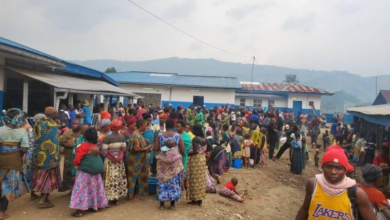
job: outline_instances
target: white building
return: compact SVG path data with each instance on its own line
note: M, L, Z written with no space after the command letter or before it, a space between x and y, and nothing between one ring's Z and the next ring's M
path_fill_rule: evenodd
M308 111L312 111L313 104L319 115L321 106L321 96L324 95L333 95L332 94L324 90L298 84L269 83L259 83L241 82L241 88L236 90L235 103L236 106L247 107L261 107L266 111L270 106L274 106L282 111L293 109L295 115L298 113L305 113Z
M233 106L235 102L235 89L241 88L239 81L236 77L201 76L185 75L180 75L176 73L166 73L140 72L132 71L130 72L110 73L109 76L118 82L120 87L126 91L131 92L143 97L144 104L159 105L163 106L166 104L170 104L174 107L181 105L184 107L188 107L191 105L204 105L208 108L213 108L215 105L220 106L228 104L228 105ZM129 103L125 99L124 104Z

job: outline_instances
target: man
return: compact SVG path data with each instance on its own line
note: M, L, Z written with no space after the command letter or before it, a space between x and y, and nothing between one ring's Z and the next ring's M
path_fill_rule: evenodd
M155 108L152 112L152 120L151 122L152 126L156 124L159 124L160 122L158 115L157 109L156 111Z
M63 128L67 127L68 123L70 119L69 113L66 111L66 107L63 103L60 107L60 109L58 113L58 118L60 122L60 127Z
M146 113L148 112L146 111L148 110L144 109L144 105L141 105L139 109L137 111L137 119L143 119L143 114Z
M199 106L196 110L197 113L196 114L195 120L196 124L202 125L203 127L204 117L200 107Z
M350 165L348 164L348 160L343 150L337 146L328 147L328 151L323 156L321 164L324 173L316 175L314 178L309 179L306 185L306 194L304 202L297 215L296 220L329 219L357 219L354 217L358 214L353 211L355 206L362 217L358 219L372 220L376 220L376 217L365 192L360 188L356 187L356 181L346 177L347 170ZM349 193L348 190L353 191L355 193ZM351 194L354 194L353 199L351 199Z
M73 161L71 159L72 152L75 140L75 139L79 137L80 125L80 120L78 119L74 119L72 123L72 129L65 131L60 137L60 143L64 150L64 165L63 178L62 187L57 191L62 192L63 192L68 190L72 188L74 183L72 180L71 170Z
M71 129L73 121L76 117L75 110L73 105L69 105L68 110L70 118L70 120L68 122L68 127L70 127Z
M82 124L84 123L84 119L85 115L83 111L82 107L80 103L77 103L76 107L75 112L76 117L80 119L80 123Z
M268 131L269 149L269 159L273 160L275 146L276 146L278 135L277 137L278 131L276 125L276 121L273 117L269 125L268 126Z
M82 104L83 105L82 109L84 113L84 124L86 124L90 126L91 126L92 122L92 112L90 107L89 104L88 100L84 100Z
M281 147L276 156L276 159L280 159L280 158L287 149L291 147L291 141L294 139L291 137L293 133L295 137L298 137L299 133L298 132L298 127L294 124L292 127L292 129L286 132L286 135L287 139L283 146Z
M42 193L39 202L39 206L42 208L51 208L55 205L51 203L48 198L51 192L59 188L60 188L61 179L60 164L59 136L57 123L55 122L58 117L58 113L54 107L47 107L45 110L46 117L38 121L34 129L36 140L34 144L35 149L34 152L34 163L36 168L34 174L33 191Z
M371 203L375 208L378 211L388 219L390 219L390 205L387 199L383 193L376 188L378 188L382 186L382 178L383 176L381 167L373 165L374 164L366 164L361 168L363 179L364 177L364 182L358 184L361 189L367 194L368 198Z
M183 155L183 162L184 172L186 172L188 156L188 154L190 150L192 144L192 140L189 134L184 130L186 125L184 121L182 120L178 120L175 126L177 133L180 134L183 141L185 147L185 151Z

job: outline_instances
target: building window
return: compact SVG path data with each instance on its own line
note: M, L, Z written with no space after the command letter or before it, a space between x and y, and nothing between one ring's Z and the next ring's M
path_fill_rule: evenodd
M275 100L271 100L270 98L269 103L269 107L275 106Z
M203 106L204 104L204 96L193 96L193 105L196 106Z
M260 99L254 99L253 102L253 107L257 108L258 107L262 107L262 100Z
M314 101L309 101L309 106L314 106Z
M245 98L241 98L240 101L240 105L241 107L245 107Z

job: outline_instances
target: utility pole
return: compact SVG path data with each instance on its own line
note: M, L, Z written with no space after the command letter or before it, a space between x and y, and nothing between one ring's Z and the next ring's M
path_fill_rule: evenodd
M376 75L376 84L375 97L378 95L377 88L377 79L378 77Z
M253 57L253 62L251 76L251 100L250 105L253 109L253 73L254 69L255 57Z

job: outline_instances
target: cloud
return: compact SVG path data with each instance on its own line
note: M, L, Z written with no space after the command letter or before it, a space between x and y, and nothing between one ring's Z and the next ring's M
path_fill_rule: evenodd
M232 8L226 12L226 15L236 20L241 20L253 13L262 9L264 9L272 5L274 4L272 4L267 2L262 4L260 3L259 3L248 5L244 5L237 7Z
M164 13L164 18L176 19L177 18L185 18L191 15L191 13L195 11L196 9L196 1L192 0L183 0L185 1L181 1L178 3L171 4L169 8Z
M300 16L291 16L283 23L282 28L284 30L298 30L306 32L313 30L316 24L317 14L315 13L310 13Z

